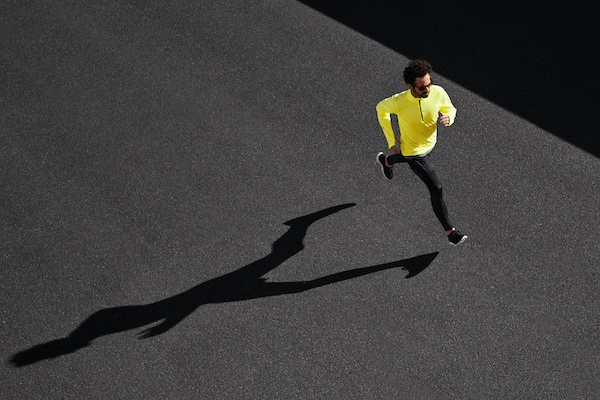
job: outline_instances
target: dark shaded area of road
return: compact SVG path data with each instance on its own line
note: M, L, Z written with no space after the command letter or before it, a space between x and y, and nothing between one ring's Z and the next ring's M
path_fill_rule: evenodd
M596 156L600 156L600 142L594 118L600 105L596 96L600 89L600 81L592 76L600 61L594 38L597 28L596 17L583 7L560 2L541 3L533 2L473 2L368 0L353 1L351 6L340 0L300 0L304 3L357 31L410 58L427 58L432 62L435 71L568 142Z

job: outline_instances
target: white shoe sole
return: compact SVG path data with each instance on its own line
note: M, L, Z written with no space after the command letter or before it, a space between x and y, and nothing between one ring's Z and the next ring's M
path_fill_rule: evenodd
M455 244L449 241L449 245L454 246L458 246L458 245L463 243L468 237L467 235L464 235L459 242Z
M385 179L391 180L387 177L384 171L384 167L380 161L379 160L379 156L384 154L383 152L379 152L376 156L376 163L379 165L381 172Z

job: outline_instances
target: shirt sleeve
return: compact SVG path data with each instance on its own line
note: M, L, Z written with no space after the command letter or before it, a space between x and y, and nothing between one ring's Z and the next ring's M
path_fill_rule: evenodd
M388 148L393 148L396 144L396 138L392 127L391 114L397 114L396 106L395 101L395 96L392 96L381 101L377 104L376 108L378 120L386 139L388 144Z
M449 95L447 93L443 88L442 90L442 104L440 108L440 112L444 114L449 115L450 119L450 124L451 126L454 122L456 117L457 110L454 106L450 99Z

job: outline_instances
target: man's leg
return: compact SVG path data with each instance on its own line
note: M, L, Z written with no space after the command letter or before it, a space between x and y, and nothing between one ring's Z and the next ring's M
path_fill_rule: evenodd
M433 210L436 216L446 232L447 234L453 230L453 226L449 219L447 207L443 198L443 190L442 185L428 158L428 154L427 156L414 159L408 161L409 166L413 171L426 185L430 193L431 202Z
M403 163L409 161L409 159L405 158L402 154L396 153L395 153L385 157L385 162L387 166L391 166L394 164L399 163Z
M411 168L427 186L430 192L432 206L435 214L445 230L449 244L456 246L464 242L468 237L455 229L449 220L447 208L443 196L442 186L438 177L429 161L428 156L413 159L408 161Z

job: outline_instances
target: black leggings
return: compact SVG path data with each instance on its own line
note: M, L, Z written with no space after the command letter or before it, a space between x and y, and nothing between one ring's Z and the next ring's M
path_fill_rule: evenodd
M447 208L443 196L443 191L441 183L429 160L429 155L421 156L412 156L406 157L401 154L393 154L387 157L387 161L390 165L398 163L407 163L415 174L425 183L430 193L432 207L435 214L446 232L454 227L449 220Z

